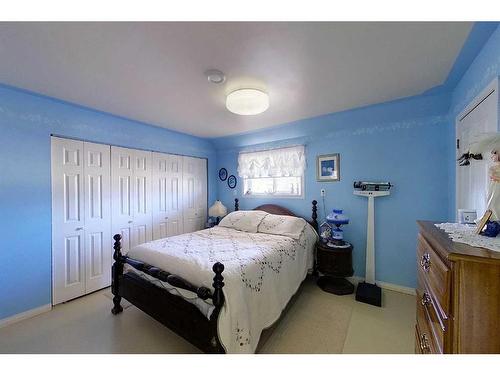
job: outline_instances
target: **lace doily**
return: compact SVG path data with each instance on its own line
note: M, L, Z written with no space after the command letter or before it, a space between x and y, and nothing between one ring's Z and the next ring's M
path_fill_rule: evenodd
M487 248L487 249L500 252L500 237L489 237L475 234L476 226L456 223L441 223L439 224L435 224L435 226L443 230L448 234L452 241L464 243L471 246Z

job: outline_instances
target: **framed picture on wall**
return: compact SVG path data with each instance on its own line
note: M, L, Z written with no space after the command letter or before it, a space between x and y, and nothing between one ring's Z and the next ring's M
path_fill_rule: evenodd
M322 155L317 156L317 164L316 168L317 172L317 181L324 182L331 182L340 180L340 156L337 152L336 154L332 154Z

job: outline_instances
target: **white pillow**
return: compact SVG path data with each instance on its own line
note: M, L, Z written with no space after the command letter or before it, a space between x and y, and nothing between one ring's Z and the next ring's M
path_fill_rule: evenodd
M307 224L307 222L302 218L295 217L283 215L268 214L261 222L258 228L258 232L263 233L273 234L286 236L298 240Z
M219 226L225 227L247 232L256 233L259 225L264 217L269 214L263 211L243 211L236 211L232 212L226 216L220 221Z

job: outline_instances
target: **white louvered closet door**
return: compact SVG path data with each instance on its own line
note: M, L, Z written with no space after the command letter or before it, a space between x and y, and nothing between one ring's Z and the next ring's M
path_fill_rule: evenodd
M52 173L52 241L53 263L53 304L57 304L85 294L85 273L86 275L84 248L84 171L83 166L84 142L53 137L51 141Z
M183 224L182 215L182 157L175 155L171 155L153 152L153 196L152 200L153 208L153 240L180 234L182 233Z
M113 251L112 247L110 189L110 146L85 142L84 145L84 169L85 221L84 225L85 245L86 287L86 294L108 286L111 284L111 268Z

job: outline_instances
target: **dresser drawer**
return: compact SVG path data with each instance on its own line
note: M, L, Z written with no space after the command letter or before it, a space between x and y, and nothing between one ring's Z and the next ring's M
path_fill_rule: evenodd
M415 351L417 352L419 350L421 354L438 354L442 353L441 348L436 339L429 324L424 308L419 300L417 298L417 313L416 336L416 346Z
M424 333L421 333L420 329L419 328L417 324L415 327L415 348L414 350L415 354L441 354L437 352L436 352L433 347L431 343L431 340L428 334Z
M418 235L417 252L417 266L419 278L422 278L434 296L436 301L439 305L439 307L447 316L449 315L450 301L450 268L443 262L439 256L429 244L422 235Z
M415 354L423 354L420 345L420 339L418 329L416 325L415 328L415 343L414 350Z
M443 318L436 307L436 303L431 293L427 290L419 288L421 283L417 289L417 319L422 327L425 327L433 336L435 347L438 352L444 352L444 342L448 324L447 320Z

